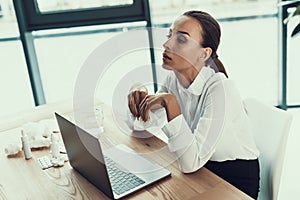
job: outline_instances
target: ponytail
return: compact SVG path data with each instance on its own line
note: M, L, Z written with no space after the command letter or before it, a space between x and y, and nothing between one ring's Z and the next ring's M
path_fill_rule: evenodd
M223 64L219 59L217 54L212 55L208 60L207 59L206 65L210 66L213 70L214 69L215 72L219 72L224 73L224 74L228 79L228 77L227 73Z

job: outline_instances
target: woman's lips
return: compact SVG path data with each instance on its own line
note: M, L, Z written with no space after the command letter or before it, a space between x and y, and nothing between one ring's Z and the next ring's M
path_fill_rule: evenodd
M163 53L163 61L171 61L172 60L170 56L169 57L167 53Z

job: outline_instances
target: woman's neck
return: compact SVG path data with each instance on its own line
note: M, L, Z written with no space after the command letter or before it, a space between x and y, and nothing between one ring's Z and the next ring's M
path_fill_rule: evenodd
M188 88L193 82L197 76L201 69L191 68L190 70L182 71L174 71L177 78L180 83L184 88Z

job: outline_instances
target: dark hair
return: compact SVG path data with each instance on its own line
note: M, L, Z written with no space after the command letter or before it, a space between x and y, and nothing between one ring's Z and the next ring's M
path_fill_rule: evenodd
M206 65L208 65L212 67L216 72L223 72L228 79L228 76L225 69L223 64L222 63L218 58L218 56L216 52L218 48L220 42L221 32L220 27L218 23L212 16L205 12L201 11L189 11L182 14L185 16L191 17L197 20L201 26L203 30L203 36L202 34L203 40L203 44L200 44L204 47L210 47L212 50L212 54L210 58L206 61Z

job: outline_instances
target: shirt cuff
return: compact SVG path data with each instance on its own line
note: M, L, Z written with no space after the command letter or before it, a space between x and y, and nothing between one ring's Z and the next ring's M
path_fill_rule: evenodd
M180 129L180 125L181 125L184 118L182 114L179 115L173 119L162 128L163 132L165 133L168 138L170 138L177 134L178 133Z
M194 140L194 135L191 131L189 127L182 114L172 120L162 128L163 132L165 133L168 138L168 145L171 152L174 152L185 149L191 145Z

